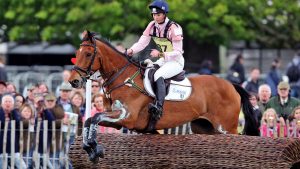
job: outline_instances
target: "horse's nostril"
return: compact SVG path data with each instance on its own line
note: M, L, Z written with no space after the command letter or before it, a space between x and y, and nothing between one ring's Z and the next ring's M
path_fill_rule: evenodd
M73 81L74 84L79 84L79 80L76 79L74 80Z
M76 79L72 81L69 81L69 82L72 86L73 88L77 88L78 87L80 82L78 82L80 81Z

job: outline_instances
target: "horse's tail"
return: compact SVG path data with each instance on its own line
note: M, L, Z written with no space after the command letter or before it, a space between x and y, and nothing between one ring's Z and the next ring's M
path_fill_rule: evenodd
M253 108L249 100L249 96L250 96L246 90L239 85L237 84L233 84L236 90L239 94L241 98L241 100L242 110L244 114L245 122L243 133L243 134L248 135L255 136L259 136L258 122L256 122L254 115L255 115L253 109Z

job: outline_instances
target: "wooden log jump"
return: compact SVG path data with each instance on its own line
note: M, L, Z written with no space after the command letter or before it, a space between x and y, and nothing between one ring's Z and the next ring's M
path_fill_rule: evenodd
M232 135L199 135L195 134L187 135L134 135L112 134L99 134L98 138L105 148L105 157L100 160L98 164L93 164L88 160L88 156L81 147L82 142L82 138L78 137L74 145L72 145L69 154L71 160L74 168L131 168L155 169L182 168L214 168L247 168L251 169L256 168L284 168L299 167L300 159L300 139L295 139L279 138L275 139L269 138Z

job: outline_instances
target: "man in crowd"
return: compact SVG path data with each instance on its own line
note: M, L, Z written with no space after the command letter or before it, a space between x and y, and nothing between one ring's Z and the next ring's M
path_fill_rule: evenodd
M289 96L290 87L288 83L283 81L281 82L280 82L277 88L278 90L278 96L275 96L273 97L268 101L265 109L272 108L274 108L275 109L278 116L279 117L282 124L285 124L285 122L288 118L288 117L292 112L292 110L296 107L300 105L300 100L296 98Z
M265 110L266 105L269 100L271 96L271 89L269 85L267 84L263 84L259 86L258 90L258 94L259 100L258 102L259 110L263 113Z

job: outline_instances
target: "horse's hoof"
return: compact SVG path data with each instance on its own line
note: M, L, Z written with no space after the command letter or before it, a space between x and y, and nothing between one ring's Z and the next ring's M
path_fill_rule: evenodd
M104 158L104 149L102 145L97 145L95 149L95 153L97 157Z
M89 159L92 163L97 164L99 161L99 157L97 157L95 152L93 152L93 153L89 155Z

